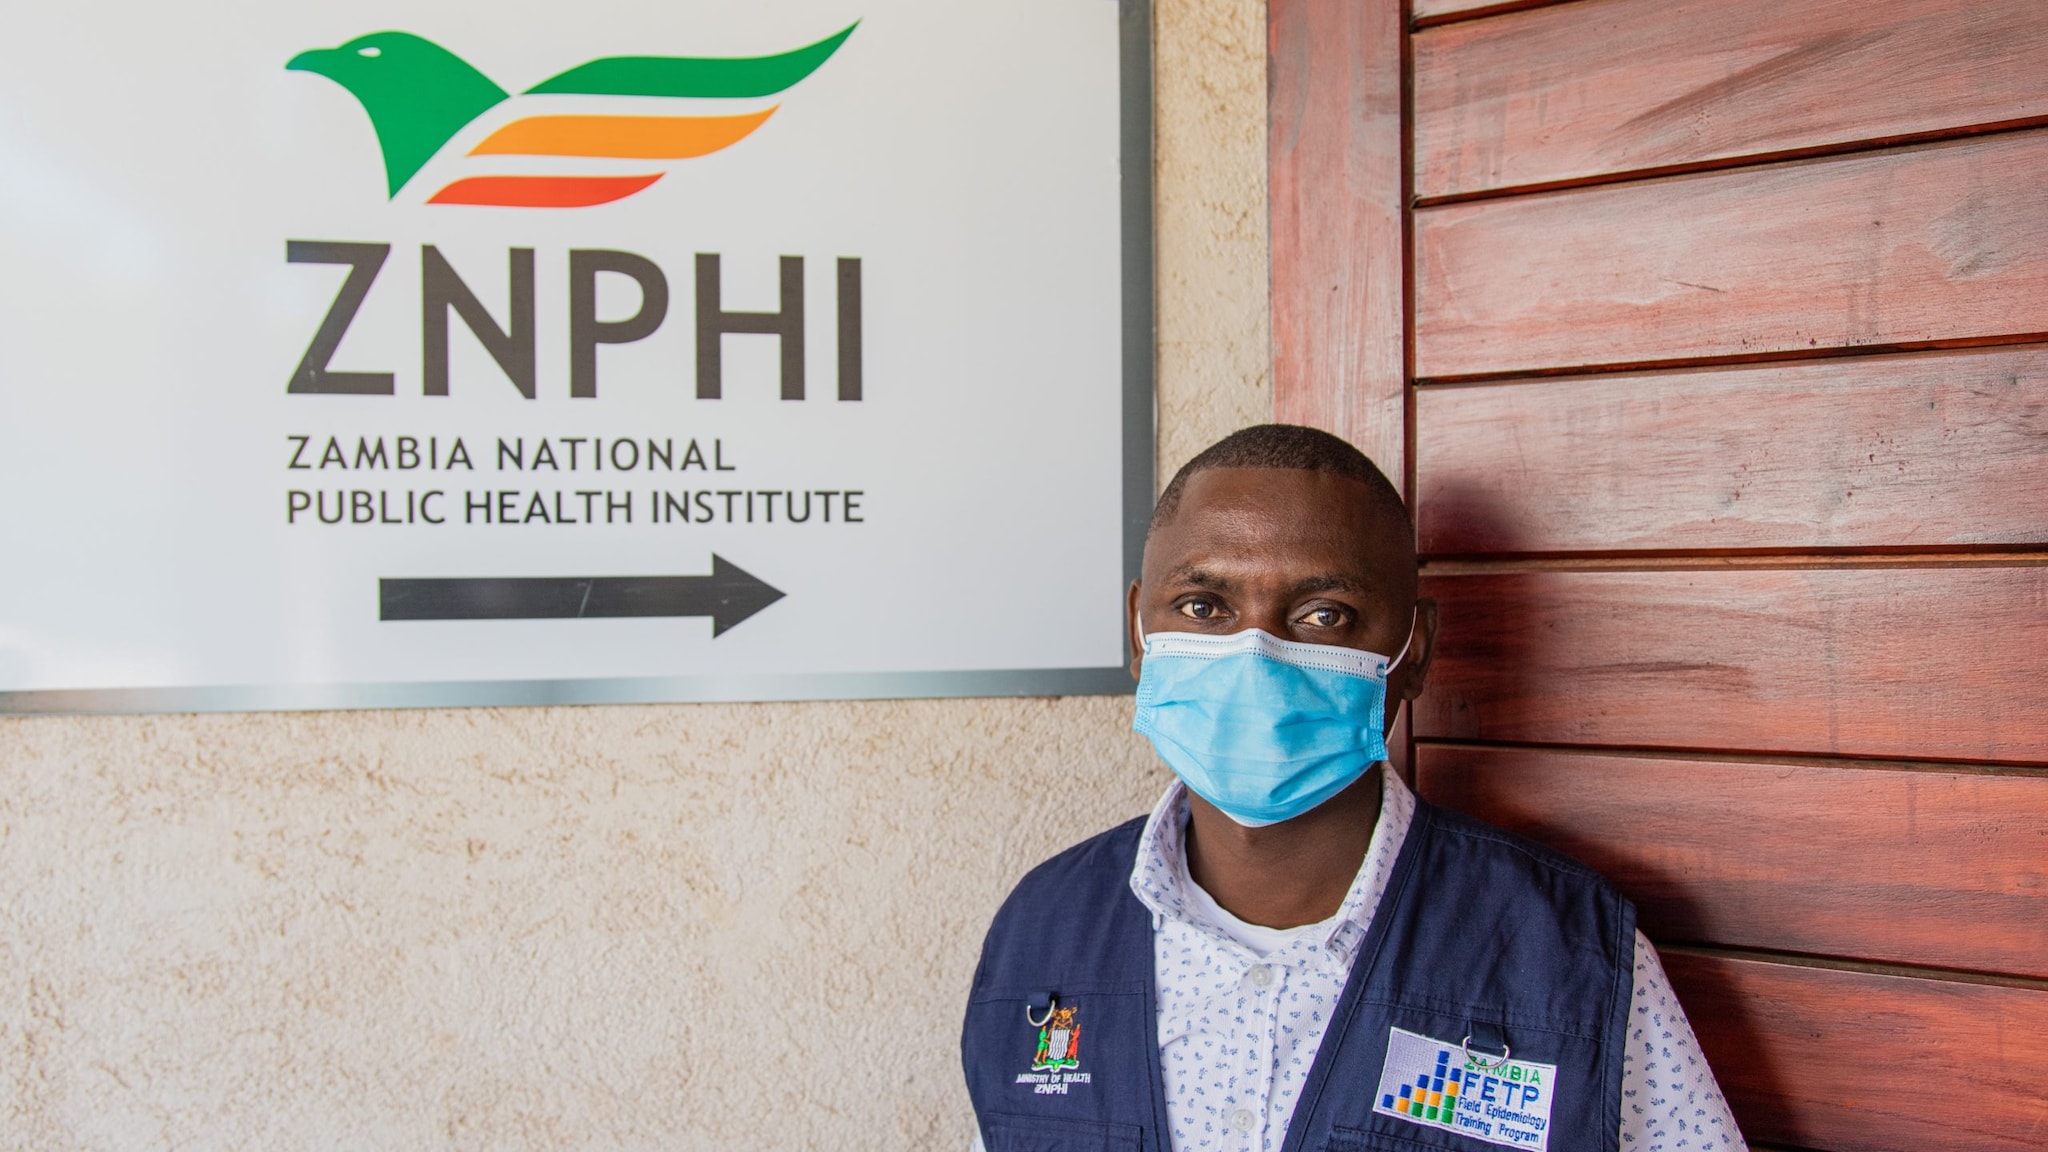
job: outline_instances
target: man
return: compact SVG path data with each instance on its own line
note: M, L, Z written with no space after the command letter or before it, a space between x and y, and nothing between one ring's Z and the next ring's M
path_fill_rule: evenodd
M1384 737L1400 704L1421 695L1436 635L1435 603L1418 597L1412 522L1392 484L1350 444L1309 428L1269 425L1240 430L1182 467L1159 500L1128 606L1136 722L1179 778L1152 813L1070 849L1027 875L995 918L974 980L963 1033L963 1063L986 1152L1310 1152L1333 1149L1741 1150L1744 1144L1629 903L1575 862L1417 799L1385 765Z

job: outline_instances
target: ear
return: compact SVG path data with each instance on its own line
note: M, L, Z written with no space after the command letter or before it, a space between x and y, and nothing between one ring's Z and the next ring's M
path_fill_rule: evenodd
M1135 680L1139 677L1142 662L1143 646L1143 633L1139 610L1141 583L1133 579L1127 591L1127 646L1129 672Z
M1432 597L1420 597L1416 603L1416 609L1407 651L1389 686L1390 693L1405 701L1412 701L1421 696L1434 654L1439 620L1438 605Z

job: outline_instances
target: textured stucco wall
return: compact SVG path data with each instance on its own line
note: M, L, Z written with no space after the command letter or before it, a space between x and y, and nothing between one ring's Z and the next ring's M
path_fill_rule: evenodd
M1129 699L1107 698L0 720L0 1149L962 1149L971 1132L955 1052L959 1010L985 920L1016 875L1055 849L1148 806L1166 777L1128 727ZM1264 167L1264 6L1252 0L1157 0L1160 466L1167 471L1216 435L1269 414Z

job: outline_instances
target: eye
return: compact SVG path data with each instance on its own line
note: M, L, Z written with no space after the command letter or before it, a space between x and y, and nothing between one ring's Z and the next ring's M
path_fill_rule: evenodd
M1193 599L1185 602L1178 606L1177 611L1186 618L1205 621L1215 619L1220 611L1213 602L1200 599Z
M1329 605L1318 605L1310 608L1296 618L1296 623L1315 628L1337 628L1347 623L1350 615L1343 609Z
M375 58L381 56L381 49L374 46L367 46L357 50L360 56L371 58Z

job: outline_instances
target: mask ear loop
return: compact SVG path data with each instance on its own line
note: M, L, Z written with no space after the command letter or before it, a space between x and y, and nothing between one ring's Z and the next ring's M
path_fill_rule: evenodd
M1412 647L1416 625L1419 621L1419 604L1411 610L1411 624L1408 636L1399 653L1382 674L1382 681L1389 677L1394 669L1403 661ZM1403 699L1395 703L1395 717L1399 717L1399 709L1406 706L1407 700Z
M1416 624L1419 620L1419 605L1411 609L1411 625L1405 641L1399 653L1387 666L1383 675L1389 675L1405 658L1412 646Z

